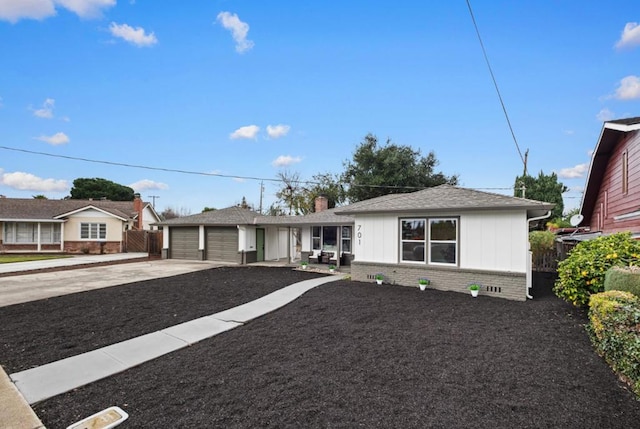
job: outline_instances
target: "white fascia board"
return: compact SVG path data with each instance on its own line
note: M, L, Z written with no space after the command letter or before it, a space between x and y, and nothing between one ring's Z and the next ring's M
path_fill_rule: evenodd
M614 123L604 123L604 128L610 129L623 132L629 132L637 130L640 130L640 123L636 124L629 125Z
M64 213L55 217L54 218L54 219L58 219L69 216L91 209L95 210L112 217L119 219L123 221L128 221L129 219L114 214L92 205L88 205L88 206L83 207L67 213Z
M23 218L25 219L9 218L0 218L0 222L13 222L36 223L64 223L67 221L64 219L55 219L49 218L43 219Z

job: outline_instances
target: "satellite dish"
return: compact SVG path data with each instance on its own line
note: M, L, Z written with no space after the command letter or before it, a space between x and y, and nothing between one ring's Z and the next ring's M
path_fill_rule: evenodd
M570 219L570 224L574 227L576 227L583 221L584 217L582 214L575 214L577 215L573 215Z

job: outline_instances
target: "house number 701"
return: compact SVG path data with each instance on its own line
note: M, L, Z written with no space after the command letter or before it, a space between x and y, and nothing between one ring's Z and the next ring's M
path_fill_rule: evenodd
M362 232L361 231L362 225L357 225L357 232L358 244L361 245Z

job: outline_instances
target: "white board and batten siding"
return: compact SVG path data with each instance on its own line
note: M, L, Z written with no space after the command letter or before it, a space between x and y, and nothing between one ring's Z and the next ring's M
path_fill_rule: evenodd
M256 226L238 226L238 232L239 236L238 241L239 244L238 251L255 252L257 248L256 235Z
M289 240L290 242L289 233L289 228L277 227L265 227L265 260L276 260L287 259L289 256Z
M458 251L460 268L525 273L526 269L527 243L528 238L526 213L523 209L512 211L483 211L458 213L420 214L402 215L356 215L353 236L353 248L358 262L385 263L400 264L399 248L400 244L400 219L416 217L432 218L437 217L454 217L459 219L459 247Z

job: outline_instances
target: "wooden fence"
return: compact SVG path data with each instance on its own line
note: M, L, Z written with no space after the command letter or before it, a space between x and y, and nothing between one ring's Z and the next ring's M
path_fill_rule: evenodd
M151 256L160 255L162 248L162 231L152 230L154 231L144 230L143 231L137 230L129 230L125 232L124 249L125 252L147 252Z

